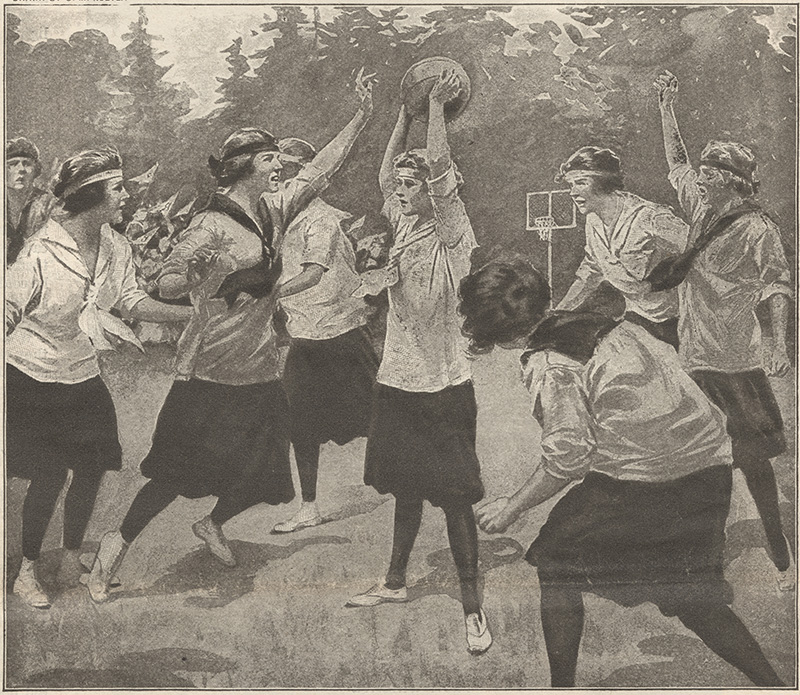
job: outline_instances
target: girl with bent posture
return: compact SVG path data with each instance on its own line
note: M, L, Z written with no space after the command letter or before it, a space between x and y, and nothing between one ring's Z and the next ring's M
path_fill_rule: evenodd
M479 526L491 534L505 531L523 512L548 500L570 483L579 481L554 507L525 559L537 568L540 583L542 623L553 687L573 687L584 620L583 592L589 591L629 607L649 600L666 616L675 616L721 657L741 670L758 686L783 686L751 634L730 607L731 591L723 576L723 549L731 489L731 446L722 415L683 370L675 351L639 325L626 321L618 323L598 313L557 311L545 317L551 290L537 272L524 261L490 263L463 279L460 288L463 328L475 353L488 353L493 347L522 348L523 378L531 394L533 411L542 428L542 461L527 482L509 498L503 497L478 510Z

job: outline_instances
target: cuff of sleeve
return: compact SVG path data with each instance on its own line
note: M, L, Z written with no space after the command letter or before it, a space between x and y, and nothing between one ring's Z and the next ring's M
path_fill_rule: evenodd
M550 475L561 480L572 480L576 478L557 467L559 466L544 458L542 460L542 468Z
M457 189L457 179L454 167L451 162L451 164L447 171L435 178L427 180L428 192L430 196L439 197L446 197L452 195Z
M775 283L768 286L762 290L761 297L762 302L767 300L774 295L781 294L791 298L793 295L791 288L781 283Z
M668 176L670 182L674 184L684 176L694 171L692 167L689 163L681 163L683 164L678 164L671 167Z
M120 303L120 307L123 313L126 317L130 317L131 313L137 304L150 296L148 294L140 290L124 298Z

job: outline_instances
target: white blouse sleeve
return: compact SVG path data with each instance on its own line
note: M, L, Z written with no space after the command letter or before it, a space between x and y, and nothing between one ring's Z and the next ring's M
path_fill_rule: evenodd
M6 335L10 334L20 322L29 308L37 302L43 287L41 268L38 255L32 253L32 246L28 247L6 271L5 293Z
M582 478L590 469L592 454L596 447L591 417L586 405L586 396L582 387L579 374L573 369L553 365L545 370L538 389L533 396L534 404L538 401L540 407L542 432L541 439L543 468L554 477L573 480Z

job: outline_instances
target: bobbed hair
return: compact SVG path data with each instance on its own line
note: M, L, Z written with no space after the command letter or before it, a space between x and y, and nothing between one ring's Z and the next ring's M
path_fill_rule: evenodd
M105 171L122 168L122 159L117 149L112 146L105 146L97 149L84 151L67 159L62 165L53 187L53 194L61 200L62 206L66 212L74 215L91 209L101 203L105 199L106 181L99 181L80 187L75 190L75 186L80 186L80 182ZM75 191L67 194L68 190Z
M256 154L266 151L278 152L278 143L274 136L264 129L252 127L237 129L227 138L220 149L219 156L211 155L208 160L210 170L219 186L230 186L253 172L253 161Z
M572 171L587 171L596 179L596 190L601 193L610 193L614 191L624 189L624 178L621 166L621 161L617 154L610 149L591 146L585 146L573 153L559 168L559 173L555 178L556 182L564 182L566 174Z
M472 272L461 281L459 289L459 311L463 317L462 334L469 339L469 350L473 355L489 353L495 345L512 342L529 334L544 315L549 304L551 293L546 280L530 263L522 258L505 260L494 260Z

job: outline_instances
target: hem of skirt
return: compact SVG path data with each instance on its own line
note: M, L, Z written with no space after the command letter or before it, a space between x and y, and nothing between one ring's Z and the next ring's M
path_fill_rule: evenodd
M365 484L372 487L380 494L390 494L396 497L411 497L420 498L427 501L432 505L437 507L441 507L456 503L464 503L473 505L481 501L485 495L485 491L459 493L412 489L406 489L389 486L379 486L374 483L365 481Z

